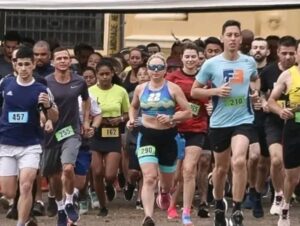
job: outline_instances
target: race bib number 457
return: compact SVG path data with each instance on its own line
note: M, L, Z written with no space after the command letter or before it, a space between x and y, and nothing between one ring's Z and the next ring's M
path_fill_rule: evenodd
M9 123L27 123L28 121L28 112L9 112L8 115L8 119Z

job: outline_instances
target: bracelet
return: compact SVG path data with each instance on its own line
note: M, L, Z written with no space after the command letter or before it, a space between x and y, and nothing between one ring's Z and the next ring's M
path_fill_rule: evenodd
M45 108L47 107L44 107L45 110L48 110L52 108L53 106L53 102L51 100L50 103L49 107Z
M173 115L169 115L170 125L174 125Z
M122 123L123 122L125 121L123 116L120 117Z

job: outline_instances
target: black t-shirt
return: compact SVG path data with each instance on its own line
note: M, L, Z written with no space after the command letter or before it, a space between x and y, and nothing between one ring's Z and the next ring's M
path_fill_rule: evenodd
M260 76L261 82L261 91L265 93L271 93L278 79L278 78L283 71L279 69L278 62L274 62L269 65L262 71ZM275 114L272 113L268 114L268 116L277 121L281 118ZM287 103L288 97L288 96L284 94L283 93L279 99L279 100L286 101Z

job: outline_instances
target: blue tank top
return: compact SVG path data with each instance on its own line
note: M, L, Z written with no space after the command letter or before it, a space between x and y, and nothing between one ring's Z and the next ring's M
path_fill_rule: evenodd
M176 106L175 102L169 92L167 82L165 82L163 86L159 90L155 90L155 91L149 89L149 82L148 82L145 87L143 92L140 98L140 105L142 113L151 116L157 116L155 115L160 114L173 115L175 112L175 106Z

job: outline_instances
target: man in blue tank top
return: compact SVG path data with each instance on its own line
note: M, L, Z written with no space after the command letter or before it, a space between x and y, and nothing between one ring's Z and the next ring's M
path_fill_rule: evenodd
M10 76L2 80L0 86L0 91L3 96L3 109L0 121L0 182L2 193L8 198L12 198L16 195L17 177L20 183L20 196L18 206L18 221L17 226L24 226L28 220L32 204L32 194L31 192L34 180L35 180L40 161L42 133L40 125L39 109L43 109L44 114L51 120L56 121L58 117L58 112L56 107L51 100L51 96L48 92L47 87L40 83L35 81L32 75L35 67L33 56L33 51L27 47L21 47L16 54L16 69L18 73L18 77Z
M258 85L256 66L254 59L239 52L240 45L242 40L240 24L238 21L230 20L224 23L222 30L222 40L224 44L224 52L221 54L206 61L197 75L191 92L192 98L203 98L212 97L213 111L210 120L210 129L209 136L215 159L215 167L213 175L214 193L214 197L216 201L215 212L215 226L225 226L229 224L226 218L226 205L223 199L225 181L232 158L233 189L233 211L230 220L230 225L243 225L243 214L241 210L241 203L243 199L247 181L246 157L249 145L249 139L254 118L251 101L258 96L255 90ZM205 89L204 86L211 81L211 89ZM254 90L254 95L249 93Z

